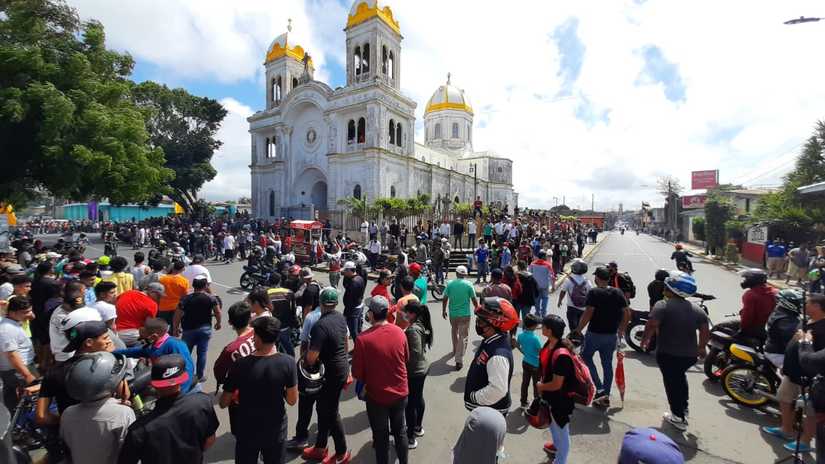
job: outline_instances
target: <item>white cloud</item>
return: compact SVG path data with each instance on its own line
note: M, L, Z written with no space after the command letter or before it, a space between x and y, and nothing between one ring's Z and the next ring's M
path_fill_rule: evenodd
M201 190L200 195L210 200L236 200L243 196L249 197L250 185L249 165L251 160L250 136L246 119L254 113L252 109L231 98L224 98L219 102L229 111L216 137L224 143L221 147L213 156L212 163L217 172L216 177Z
M524 205L552 206L552 198L566 196L572 206L586 206L595 193L597 207L606 208L658 200L649 188L658 174L671 173L688 185L690 170L720 169L722 181L765 180L761 172L788 169L791 149L809 135L814 120L824 117L825 89L821 84L825 62L816 58L817 46L825 40L825 25L820 23L786 26L781 22L794 16L823 14L820 1L804 0L777 2L728 1L666 2L531 2L512 9L499 2L396 0L390 3L403 33L402 90L417 101L419 123L427 99L450 71L455 85L465 88L476 106L475 149L492 149L515 160L515 182ZM260 79L262 56L270 40L284 30L287 16L292 18L301 43L312 53L319 79L328 79L330 62L344 63L344 26L348 7L333 1L224 2L212 1L135 1L73 0L84 17L96 17L106 25L110 44L158 66L170 79L195 77L222 82ZM576 32L585 50L578 78L572 84L572 98L554 99L565 83L559 74L562 54L553 38L554 30L572 18L577 18ZM654 79L638 79L645 65L642 50L655 45L664 60L677 67L686 97L674 103L666 99L665 86ZM224 166L235 181L220 185L250 185L246 169L249 139L243 121L233 130L228 116L222 135L227 137L222 154L238 158L239 167ZM597 117L607 110L607 119L579 120L584 105ZM605 184L606 172L633 179ZM219 196L225 189L208 186L208 192ZM217 182L224 182L223 168Z

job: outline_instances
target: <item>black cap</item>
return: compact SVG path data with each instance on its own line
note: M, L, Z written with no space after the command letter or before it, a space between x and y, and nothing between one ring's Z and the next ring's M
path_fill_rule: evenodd
M69 341L68 345L62 351L68 353L78 350L86 339L99 337L101 335L107 332L108 328L105 322L99 321L88 321L86 322L82 322L65 332L66 336Z
M610 277L610 272L606 267L600 266L595 269L593 275L603 280L608 280Z
M183 356L176 354L170 354L161 356L154 361L152 365L151 376L151 386L158 388L164 388L182 384L189 380L189 375L186 369L186 365Z

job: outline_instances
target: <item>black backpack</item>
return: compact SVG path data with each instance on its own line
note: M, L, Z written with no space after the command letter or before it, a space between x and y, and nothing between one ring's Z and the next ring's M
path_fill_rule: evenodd
M625 273L621 273L623 274L619 274L619 285L621 290L629 294L631 299L636 297L636 288L629 274Z

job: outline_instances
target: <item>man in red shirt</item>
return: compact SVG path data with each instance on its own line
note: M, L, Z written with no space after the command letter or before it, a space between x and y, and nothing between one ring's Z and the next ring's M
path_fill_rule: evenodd
M254 332L249 325L251 318L251 309L248 303L241 301L234 304L228 309L228 318L230 324L237 334L237 338L225 346L214 364L213 371L218 386L222 385L227 376L230 369L236 360L250 355L254 350ZM230 421L232 410L230 406Z
M372 432L377 464L385 464L389 463L389 434L391 429L394 437L397 457L400 464L408 464L408 442L404 417L409 392L406 365L409 355L406 337L402 329L386 321L390 303L383 296L375 296L368 301L367 317L372 326L369 330L361 333L356 339L352 362L352 376L365 385L367 413Z
M768 319L776 305L777 290L767 284L767 273L761 269L754 268L741 271L740 275L743 279L740 285L743 289L747 289L741 298L743 306L740 312L740 333L746 336L763 339L767 336L765 327Z
M117 298L115 306L117 317L117 329L119 338L130 348L139 345L139 329L144 326L146 319L155 318L158 312L158 304L165 291L164 286L156 281L147 285L145 291L135 290L129 290L123 293Z

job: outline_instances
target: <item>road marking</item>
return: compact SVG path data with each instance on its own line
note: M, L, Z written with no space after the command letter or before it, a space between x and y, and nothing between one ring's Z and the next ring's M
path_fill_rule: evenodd
M644 255L648 257L648 258L655 267L657 264L654 258L648 253L644 250L638 242L638 236L636 237L630 237L632 238L632 242L637 246L642 253Z

